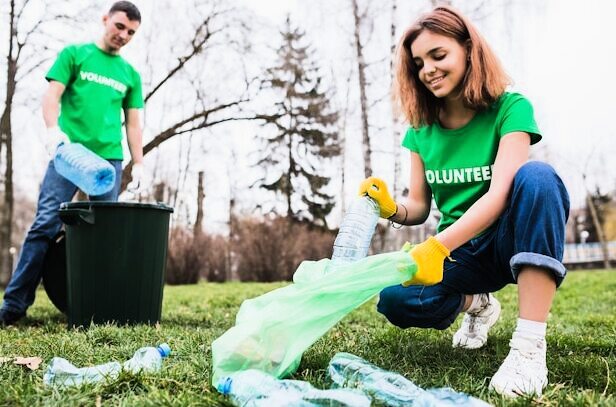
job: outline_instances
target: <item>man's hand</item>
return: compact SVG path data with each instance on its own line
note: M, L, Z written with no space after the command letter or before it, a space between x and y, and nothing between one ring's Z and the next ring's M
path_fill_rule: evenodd
M417 285L433 285L442 281L443 275L444 259L450 255L450 250L435 238L431 236L422 243L415 246L411 249L410 254L417 266L417 272L412 279L403 283L402 286Z
M47 133L45 141L45 146L47 151L53 159L57 148L61 143L67 144L70 143L68 136L57 126L52 126L54 127L47 128Z
M369 196L378 203L380 210L380 216L387 219L395 215L397 211L397 206L394 200L389 193L386 184L382 179L374 177L368 177L360 184L359 195L362 196Z
M144 171L143 164L137 163L133 165L131 173L132 180L127 186L127 190L132 193L137 195L141 193L145 188L144 175Z

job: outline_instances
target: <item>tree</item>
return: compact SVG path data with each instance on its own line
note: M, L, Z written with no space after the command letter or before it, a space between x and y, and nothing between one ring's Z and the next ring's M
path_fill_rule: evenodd
M149 37L146 59L150 71L143 77L146 133L154 135L144 140L143 153L145 157L166 142L186 134L205 135L205 130L229 121L260 119L255 115L243 113L242 109L251 98L251 86L255 82L247 77L243 60L249 49L249 18L236 9L216 0L195 0L190 4L182 3L183 7L179 9L176 3L162 4L151 25L154 31ZM133 162L129 161L123 170L121 189L124 190L130 181ZM170 53L159 65L161 49L170 49ZM223 66L222 61L234 60L233 69ZM168 27L172 32L162 32L160 27ZM227 83L240 84L232 87L223 85Z
M359 84L361 116L361 122L364 162L364 176L368 177L372 175L372 165L371 158L372 152L370 140L368 117L367 84L366 73L367 65L365 60L364 51L364 46L361 37L361 29L362 23L366 18L367 9L363 14L360 14L357 0L352 0L352 4L354 27L354 46L356 54Z
M82 4L78 6L67 7L60 2L48 1L42 3L35 0L8 1L8 35L6 59L6 79L4 104L0 118L0 160L4 166L2 173L2 189L0 205L2 209L0 213L0 284L4 285L9 279L12 268L11 240L14 217L13 152L13 123L12 119L15 109L18 84L25 83L27 78L41 67L52 55L52 43L56 40L49 32L48 26L55 21L64 24L70 21L79 23L90 17L89 4Z
M603 226L607 215L608 207L612 200L610 194L601 194L598 188L594 194L588 191L586 195L586 212L591 216L586 216L586 219L590 219L592 223L587 224L586 230L590 232L589 241L597 241L600 243L603 255L604 268L608 270L611 266L609 258L609 252ZM584 174L584 182L586 182L586 177Z
M321 174L327 160L340 155L339 141L335 128L338 116L332 109L327 94L321 90L322 77L309 46L305 45L304 32L292 26L288 17L284 30L281 34L283 42L277 53L278 57L277 65L267 70L262 86L273 91L276 111L262 116L265 120L264 126L275 128L274 135L264 137L269 151L259 160L259 165L266 166L267 174L256 183L262 188L279 193L285 198L287 217L300 221L307 220L327 227L326 217L335 206L334 197L328 194L325 190L331 179Z

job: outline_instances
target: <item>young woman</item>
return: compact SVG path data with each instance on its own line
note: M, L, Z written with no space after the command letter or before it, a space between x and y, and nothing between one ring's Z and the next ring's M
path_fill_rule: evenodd
M540 394L547 384L546 349L546 321L556 289L564 279L566 270L562 263L566 221L569 209L569 198L562 181L549 165L538 162L527 162L530 146L541 140L530 102L521 94L505 92L509 81L498 60L480 34L466 18L452 8L438 7L421 18L406 31L398 47L395 98L409 126L402 145L410 150L411 168L410 192L406 201L395 203L382 179L371 177L362 182L359 193L369 195L379 203L381 216L402 225L421 224L428 218L432 196L442 216L436 235L415 246L411 252L419 271L410 283L387 288L381 292L378 308L392 323L402 328L413 327L444 329L452 324L460 312L466 312L461 327L453 336L453 346L468 349L480 348L486 344L489 329L498 321L501 306L492 293L511 283L518 284L519 316L508 355L490 382L490 388L504 395Z

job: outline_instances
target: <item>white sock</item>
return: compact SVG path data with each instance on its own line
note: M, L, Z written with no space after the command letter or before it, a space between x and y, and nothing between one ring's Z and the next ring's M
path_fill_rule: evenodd
M513 335L515 338L516 336L531 340L540 340L545 338L546 333L547 323L518 318L517 323L516 329Z
M480 311L487 305L488 301L488 295L490 294L474 294L472 297L472 301L469 307L466 311L468 313L475 313Z

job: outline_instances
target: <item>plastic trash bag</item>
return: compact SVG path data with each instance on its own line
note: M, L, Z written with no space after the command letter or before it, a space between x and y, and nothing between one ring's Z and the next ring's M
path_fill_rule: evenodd
M408 252L410 245L405 245L404 250L371 256L353 263L328 268L331 260L303 261L294 275L294 283L249 300L243 302L236 317L236 324L212 343L213 376L212 381L214 387L220 378L241 370L258 369L279 378L286 377L298 368L303 352L346 315L370 299L384 288L399 284L412 278L416 272L416 267Z

